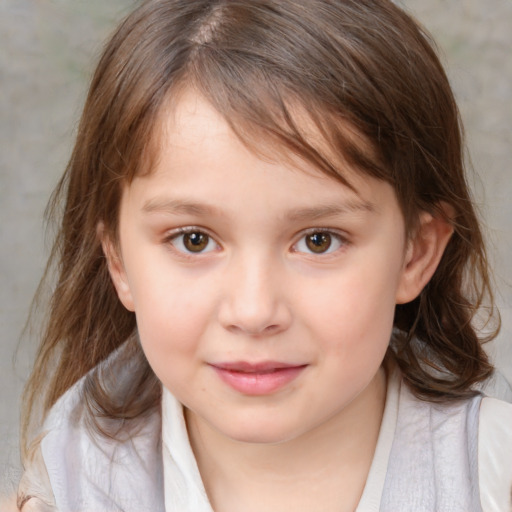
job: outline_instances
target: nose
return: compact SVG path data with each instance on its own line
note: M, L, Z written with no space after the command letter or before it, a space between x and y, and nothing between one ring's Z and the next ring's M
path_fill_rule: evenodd
M268 258L254 256L232 262L226 270L223 283L224 295L219 310L219 322L227 330L253 336L265 336L277 334L287 329L291 322L292 317L289 303L286 298L283 269L279 268L278 264L270 262Z

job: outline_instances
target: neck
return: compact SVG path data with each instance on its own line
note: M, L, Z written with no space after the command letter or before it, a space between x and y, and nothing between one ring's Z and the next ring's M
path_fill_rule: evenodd
M235 510L248 512L265 510L280 511L297 509L330 511L355 510L361 496L371 464L377 441L384 408L386 383L384 370L382 368L363 392L339 413L313 430L287 441L275 444L244 443L228 438L197 418L194 414L187 410L186 417L191 443L206 490L215 512L225 512Z

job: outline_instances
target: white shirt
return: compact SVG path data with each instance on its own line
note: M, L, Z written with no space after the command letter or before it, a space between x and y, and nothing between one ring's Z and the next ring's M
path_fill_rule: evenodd
M169 512L212 512L188 437L182 406L168 391L164 390L162 404L162 418L158 410L146 419L138 435L123 443L91 434L84 411L81 380L67 392L52 409L44 427L45 434L24 474L20 487L20 495L30 497L23 511L46 512L155 512L162 511ZM478 474L481 508L485 512L511 512L510 493L512 482L512 405L493 398L484 398L480 405L478 439ZM417 400L402 382L399 372L395 371L389 375L385 408L376 449L365 487L356 512L377 512L381 509L383 494L388 490L386 478L394 461L390 458L399 425L404 416L400 410L429 408L431 404ZM411 512L412 508L396 507L393 512L404 511ZM408 418L409 423L414 423L414 418Z
M481 505L484 512L511 512L510 503L510 494L512 483L512 405L493 398L484 398L481 403L478 447L480 494ZM213 512L206 493L189 441L181 404L165 389L163 395L163 457L166 512L190 511L199 512ZM399 372L395 369L391 371L388 380L385 408L374 456L365 486L356 512L379 512L392 447L396 432L399 409L399 400L417 400L406 390L402 389L403 383Z

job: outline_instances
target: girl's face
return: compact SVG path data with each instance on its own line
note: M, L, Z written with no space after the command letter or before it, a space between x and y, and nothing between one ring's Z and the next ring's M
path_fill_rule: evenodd
M386 183L343 169L357 192L303 164L264 161L250 152L235 136L221 116L199 95L188 91L168 117L157 167L151 174L136 178L123 192L120 211L120 258L110 256L110 270L123 305L135 312L142 346L154 372L199 424L207 425L222 435L239 441L273 443L292 439L318 429L345 414L349 404L356 402L375 383L390 338L396 301L402 301L407 256L404 221L392 187Z

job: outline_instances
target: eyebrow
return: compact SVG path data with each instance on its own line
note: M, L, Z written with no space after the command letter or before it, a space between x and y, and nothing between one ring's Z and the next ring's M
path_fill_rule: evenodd
M319 206L298 208L292 210L286 213L285 218L291 221L300 221L315 220L343 215L348 213L365 212L373 213L377 210L376 205L368 201L347 201L349 202L328 204ZM154 198L146 202L142 208L143 212L148 213L164 213L172 215L215 216L224 216L223 210L215 206L190 200L184 199Z
M323 205L318 207L312 207L300 208L290 211L286 216L289 220L296 221L318 220L319 219L340 216L350 213L365 212L374 213L377 209L376 205L368 201L350 201L348 202Z
M186 214L197 216L221 216L222 212L220 209L212 205L194 202L186 199L178 199L156 198L148 201L142 207L143 212L148 213Z

